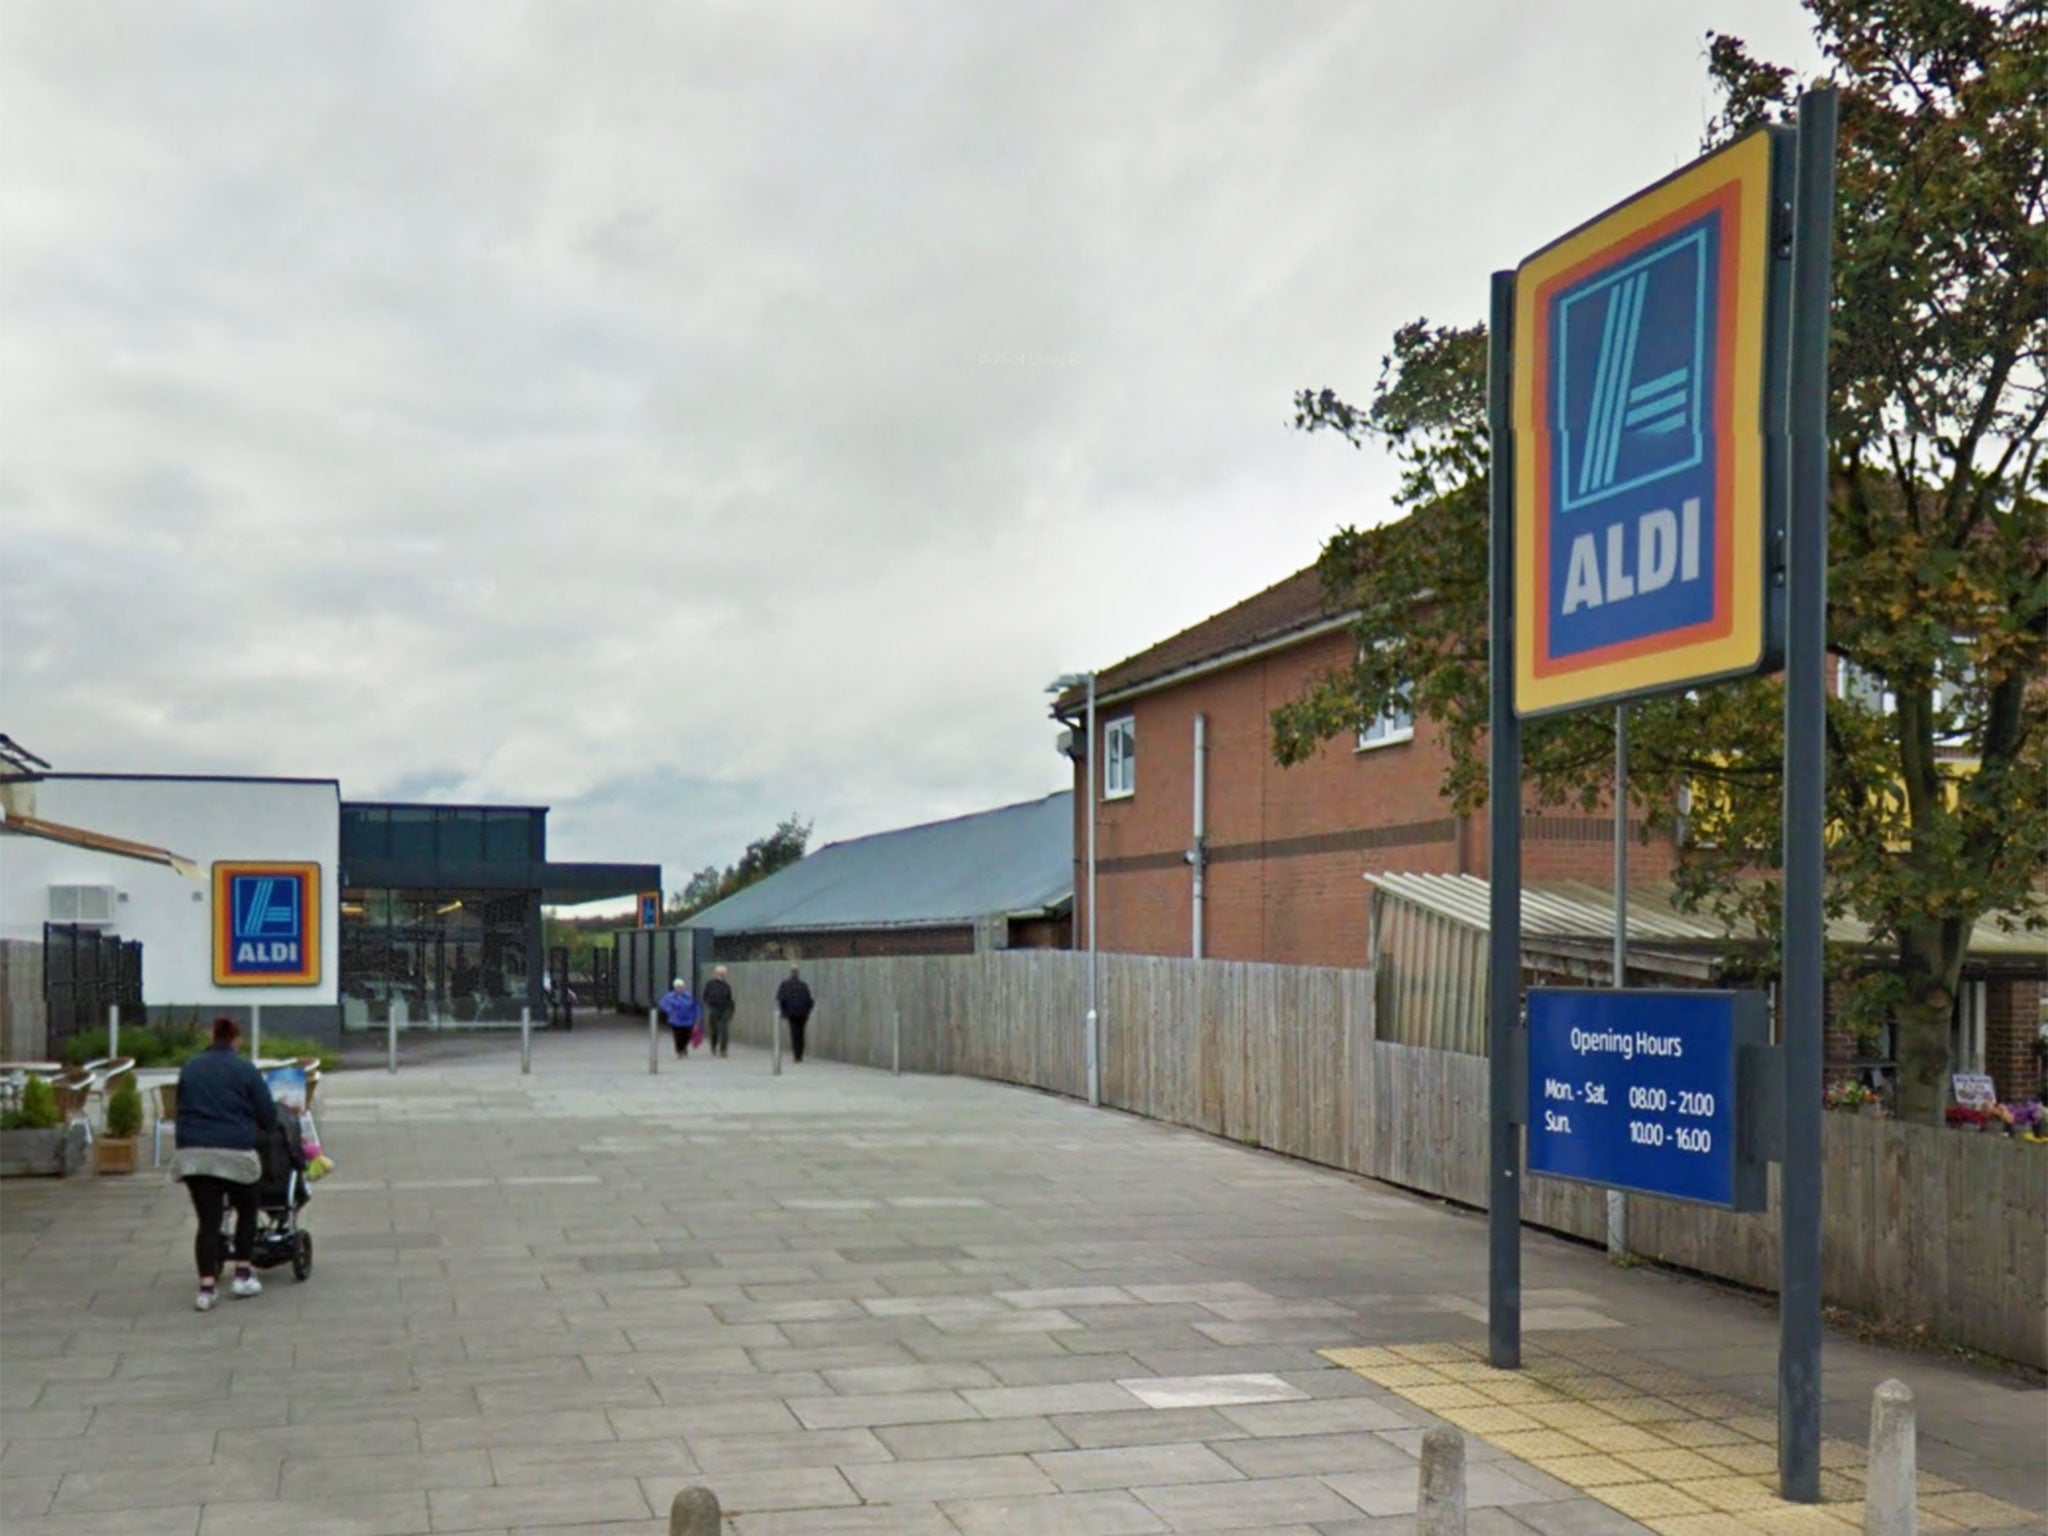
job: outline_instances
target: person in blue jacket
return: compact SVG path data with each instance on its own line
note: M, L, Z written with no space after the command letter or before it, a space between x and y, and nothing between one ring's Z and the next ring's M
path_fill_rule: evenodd
M700 1006L683 978L674 978L670 991L660 999L659 1008L672 1030L675 1056L681 1058L687 1054L693 1032L701 1015Z
M262 1291L251 1265L257 1222L257 1199L261 1168L258 1139L275 1128L277 1117L271 1090L253 1064L236 1052L241 1032L236 1020L222 1015L213 1022L210 1047L185 1063L179 1074L176 1093L176 1149L170 1176L185 1183L198 1219L195 1258L199 1281L196 1309L207 1312L215 1304L222 1261L224 1212L232 1204L235 1214L233 1296L253 1297Z

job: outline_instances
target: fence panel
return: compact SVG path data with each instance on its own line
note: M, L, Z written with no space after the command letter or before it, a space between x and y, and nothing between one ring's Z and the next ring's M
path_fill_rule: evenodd
M1376 999L1373 973L1105 954L1099 960L1104 1101L1115 1107L1338 1167L1478 1208L1487 1202L1487 1060L1463 1050L1375 1038ZM1824 1120L1827 1200L1822 1287L1831 1303L2037 1366L2048 1366L2048 1156L2004 1139L1832 1114ZM811 1038L819 1056L887 1068L891 1021L900 1011L905 1071L953 1072L1083 1096L1088 957L1078 952L1032 951L968 956L811 961L803 969L819 1001ZM1777 1218L1630 1196L1630 1247L1643 1256L1768 1290L1776 1286ZM1523 1182L1523 1219L1595 1242L1606 1232L1603 1189L1535 1177ZM766 1045L773 993L788 966L763 962L732 966L739 1039ZM1418 1016L1441 1038L1459 1041L1478 1028L1463 954L1445 955L1448 980Z

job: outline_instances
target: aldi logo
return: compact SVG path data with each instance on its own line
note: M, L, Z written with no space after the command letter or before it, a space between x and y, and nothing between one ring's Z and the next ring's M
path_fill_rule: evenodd
M1526 718L1687 687L1776 665L1768 608L1767 515L1773 493L1766 463L1767 322L1772 281L1770 215L1777 140L1760 132L1698 162L1534 254L1518 268L1514 325L1516 708Z
M225 986L281 986L314 985L319 982L319 864L308 863L217 862L213 867L215 984Z

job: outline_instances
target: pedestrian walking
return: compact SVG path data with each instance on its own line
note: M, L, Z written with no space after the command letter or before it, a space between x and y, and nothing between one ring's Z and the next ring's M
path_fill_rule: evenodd
M669 992L660 999L659 1008L672 1031L675 1057L680 1058L686 1056L694 1032L700 1021L701 1009L684 978L674 978Z
M777 1009L788 1025L793 1061L800 1063L804 1057L806 1025L815 1007L815 1001L810 989L800 976L799 967L792 965L789 976L778 987L776 998Z
M239 1298L257 1296L263 1288L252 1271L261 1166L259 1139L278 1125L272 1091L254 1065L236 1052L241 1030L234 1019L222 1015L213 1022L210 1047L184 1063L177 1084L176 1152L171 1165L171 1177L186 1184L198 1221L194 1254L198 1277L197 1310L210 1311L217 1300L226 1209L232 1204L235 1214L233 1295Z
M734 995L727 977L727 968L721 965L714 968L714 976L707 984L701 1000L708 1016L710 1048L715 1055L722 1057L728 1056L730 1025L735 1009Z

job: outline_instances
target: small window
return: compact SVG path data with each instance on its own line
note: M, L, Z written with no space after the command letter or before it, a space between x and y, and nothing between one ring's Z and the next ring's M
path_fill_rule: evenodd
M1131 715L1107 721L1104 726L1103 791L1104 798L1117 798L1133 795L1135 790L1135 720Z
M1872 713L1888 716L1896 712L1896 696L1876 673L1869 671L1842 657L1837 660L1837 695Z
M1414 719L1411 702L1404 696L1360 729L1357 739L1357 748L1361 751L1408 741L1414 736Z

